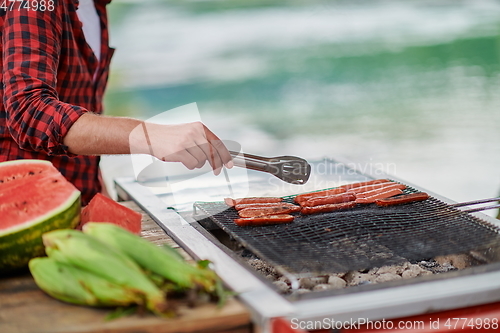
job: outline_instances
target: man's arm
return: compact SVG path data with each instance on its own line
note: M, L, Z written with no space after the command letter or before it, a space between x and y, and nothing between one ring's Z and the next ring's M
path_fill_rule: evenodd
M4 98L3 102L7 113L7 126L12 137L21 148L53 155L84 154L89 155L112 154L147 153L165 161L181 162L191 169L202 166L208 159L217 174L223 163L229 166L231 158L225 147L216 136L200 123L176 125L166 125L146 124L138 120L123 118L98 116L77 105L73 105L59 101L56 89L56 81L63 30L61 6L56 6L54 11L9 11L3 16L2 51Z
M53 10L28 10L23 8L19 10L8 10L2 13L2 38L1 42L3 98L6 114L6 124L13 140L24 150L43 152L49 155L64 155L69 154L61 141L73 123L83 114L87 112L85 108L60 101L56 90L59 59L62 50L63 26L62 28L63 6L56 5Z
M161 160L171 162L182 162L188 169L200 168L208 160L217 175L219 174L223 164L232 168L231 156L219 138L200 122L189 123L176 125L162 125L144 122L136 119L117 117L109 117L86 113L75 122L64 138L64 143L72 154L92 155L142 153L149 154Z

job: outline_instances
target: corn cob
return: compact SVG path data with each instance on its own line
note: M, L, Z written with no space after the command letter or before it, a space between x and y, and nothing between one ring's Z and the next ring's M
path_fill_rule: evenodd
M72 266L59 263L50 258L35 258L30 260L29 267L31 273L36 283L40 288L53 297L66 302L82 305L92 305L97 304L97 299L91 292L83 287L74 277L69 268L65 269Z
M35 258L29 261L29 267L37 285L48 294L57 299L67 302L80 305L97 306L127 306L133 304L142 302L142 297L135 291L131 289L122 287L92 273L77 267L58 262L51 258Z
M137 264L124 254L93 237L76 230L62 229L46 233L42 236L46 252L49 257L59 262L75 266L90 272L122 287L134 290L138 293L142 294L146 301L147 308L156 313L161 314L167 309L166 305L165 294L149 280Z
M217 280L216 274L211 270L191 265L183 260L178 254L174 254L172 249L166 249L155 245L113 224L107 223L93 223L91 222L84 225L83 232L99 239L103 242L118 249L129 256L143 268L161 276L179 286L183 288L192 288L198 286L202 287L206 291L211 292L215 291L215 287Z

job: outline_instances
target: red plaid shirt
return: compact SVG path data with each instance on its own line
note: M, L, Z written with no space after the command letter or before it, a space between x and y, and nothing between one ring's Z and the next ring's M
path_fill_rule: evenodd
M79 0L54 0L51 8L48 0L44 11L39 5L37 10L33 10L34 0L28 0L21 7L20 2L7 2L8 7L13 3L13 8L0 9L0 23L1 57L0 66L2 82L0 93L3 103L0 103L0 161L23 159L39 159L51 161L82 193L82 201L84 205L101 189L98 177L99 157L74 155L68 152L68 147L63 144L63 138L76 120L84 113L89 111L102 113L102 100L107 80L110 60L114 50L108 46L108 38L106 6L111 0L94 0L101 24L101 60L99 64L86 41L76 11ZM94 81L93 76L97 69L97 73Z

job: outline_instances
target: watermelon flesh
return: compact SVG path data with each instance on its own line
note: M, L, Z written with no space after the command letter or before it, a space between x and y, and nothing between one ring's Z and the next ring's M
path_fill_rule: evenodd
M135 234L140 234L141 228L142 215L139 213L129 208L124 206L113 200L99 193L98 192L91 200L88 205L83 208L81 214L81 222L78 228L80 229L86 222L106 222L115 224L124 228Z
M0 272L26 266L30 258L45 254L41 237L43 233L51 230L65 228L74 228L79 222L80 198L80 192L69 182L60 173L50 162L38 160L18 160L0 163Z

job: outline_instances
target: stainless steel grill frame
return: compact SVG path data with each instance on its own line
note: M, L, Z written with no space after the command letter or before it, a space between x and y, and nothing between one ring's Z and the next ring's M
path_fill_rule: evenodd
M166 206L163 201L146 187L140 185L132 178L121 178L115 180L118 189L129 196L156 221L161 228L195 258L212 260L215 270L228 286L238 294L239 299L247 305L252 313L254 322L262 328L263 332L268 332L269 319L276 317L284 317L297 320L325 320L347 321L359 319L372 320L388 319L488 303L500 300L500 263L494 263L440 275L420 277L410 280L390 282L379 285L355 287L333 293L317 293L295 300L288 299L278 294L271 285L235 257L232 252L201 228L197 222L189 216L182 216ZM473 213L473 215L497 227L500 225L497 220L481 213ZM444 202L451 204L454 202L414 185L408 184L417 190L424 191ZM379 172L375 178L385 178Z

